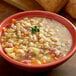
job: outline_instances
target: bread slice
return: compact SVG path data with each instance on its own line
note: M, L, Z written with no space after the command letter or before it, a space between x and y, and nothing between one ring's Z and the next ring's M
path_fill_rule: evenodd
M10 4L19 8L23 10L43 10L43 8L34 0L2 0Z
M59 12L61 8L63 8L65 4L66 4L68 0L36 0L45 10L53 12Z
M73 18L76 19L76 0L69 0L69 1L65 8L66 12Z

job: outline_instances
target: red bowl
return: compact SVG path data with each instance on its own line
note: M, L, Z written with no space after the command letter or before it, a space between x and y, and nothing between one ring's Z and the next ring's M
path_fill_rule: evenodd
M57 21L63 24L64 26L65 24L65 27L69 30L71 35L72 35L72 40L73 42L72 47L70 51L67 55L68 56L66 56L62 59L52 63L37 65L30 65L19 62L13 59L6 55L4 51L3 51L0 43L0 53L2 57L15 66L24 70L34 72L38 72L47 71L52 69L58 66L63 63L67 60L75 53L76 47L76 30L72 23L65 18L61 16L54 13L49 12L45 11L24 11L26 12L21 12L13 15L7 18L2 22L1 21L0 28L3 27L4 27L11 22L11 19L14 18L18 20L25 17L36 17L34 16L39 17L43 17L56 20ZM0 32L1 34L1 29Z

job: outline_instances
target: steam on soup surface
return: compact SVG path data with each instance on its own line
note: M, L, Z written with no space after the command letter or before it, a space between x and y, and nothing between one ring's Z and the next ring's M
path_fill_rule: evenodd
M72 38L70 33L66 27L62 24L54 20L49 19L45 18L38 17L34 17L30 18L26 17L20 20L12 19L12 22L10 27L7 26L2 28L2 32L3 32L2 38L1 40L2 46L6 54L10 57L18 61L22 62L26 64L34 64L32 65L41 64L45 64L53 62L63 58L64 57L65 57L70 50L72 45Z

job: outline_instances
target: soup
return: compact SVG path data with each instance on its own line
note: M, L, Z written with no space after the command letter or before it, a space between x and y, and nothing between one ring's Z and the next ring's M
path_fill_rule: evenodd
M54 20L46 18L36 17L34 17L30 18L26 17L20 20L13 19L11 20L12 22L10 26L8 28L8 24L7 26L2 28L2 32L3 34L1 40L2 47L5 53L10 57L18 61L26 64L30 64L34 65L43 64L51 63L61 59L67 55L71 48L72 44L72 38L70 33L66 27L62 24Z

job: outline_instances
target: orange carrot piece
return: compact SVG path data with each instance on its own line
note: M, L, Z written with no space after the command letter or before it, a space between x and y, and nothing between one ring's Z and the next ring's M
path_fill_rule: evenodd
M32 64L35 65L37 65L38 64L36 60L32 60Z
M7 30L4 28L2 28L2 32L5 32Z
M56 57L53 59L56 60L56 61L60 59Z
M14 48L13 51L16 52L17 50L17 48Z
M16 19L12 19L12 23L16 23L18 21Z
M46 61L44 60L41 61L42 64L46 64Z
M19 49L19 48L16 44L15 48Z
M54 58L55 56L55 54L51 54L51 57Z
M26 36L29 36L29 33L25 33Z
M15 46L13 51L16 52L19 48L17 45Z

